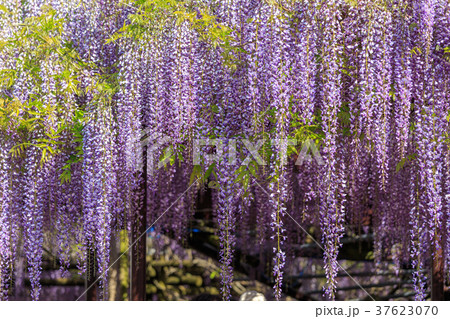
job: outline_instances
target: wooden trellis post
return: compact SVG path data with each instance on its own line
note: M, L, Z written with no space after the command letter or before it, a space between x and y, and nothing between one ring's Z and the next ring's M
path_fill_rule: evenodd
M431 290L431 301L444 301L444 262L443 245L442 241L438 245L438 239L435 235L435 243L433 246L434 252L434 256L432 262L432 267ZM437 250L434 248L438 246L440 247Z
M146 234L147 222L147 151L146 146L144 146L143 155L143 172L140 190L144 196L138 214L138 227L134 227L133 230L132 243L137 242L132 246L131 267L131 296L130 300L137 301L146 301L146 246L147 236Z
M98 283L96 282L97 278L97 273L96 268L97 270L96 261L95 250L96 249L91 246L89 248L87 259L87 268L86 286L87 290L86 295L86 300L89 301L96 301L97 299L98 287Z

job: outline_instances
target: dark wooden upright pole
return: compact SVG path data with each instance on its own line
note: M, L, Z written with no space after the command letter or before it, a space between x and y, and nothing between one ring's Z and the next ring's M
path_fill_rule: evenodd
M88 255L87 266L87 285L86 300L89 301L94 301L98 300L97 296L98 290L97 273L96 268L97 270L96 263L95 249L91 246L89 249Z
M146 146L144 146L143 155L143 171L140 189L140 191L143 195L143 200L139 208L137 226L133 228L133 243L138 240L132 248L131 283L131 300L136 301L146 301L146 245L147 237L146 233L147 223L147 151Z
M435 242L433 246L434 252L432 264L432 268L431 301L444 301L444 258L442 241L437 245L439 236L435 236ZM436 247L437 246L440 248L436 249Z

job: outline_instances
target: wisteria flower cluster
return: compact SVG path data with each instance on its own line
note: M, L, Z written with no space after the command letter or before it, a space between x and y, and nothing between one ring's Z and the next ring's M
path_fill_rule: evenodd
M157 220L154 229L181 240L187 235L189 220L193 218L197 194L213 184L214 219L218 226L223 300L230 300L235 250L257 247L273 254L271 275L276 299L283 298L284 266L294 257L292 248L307 236L298 227L320 229L327 283L323 292L328 299L335 299L341 240L352 226L374 233L375 263L391 258L398 267L408 264L415 269L413 277L417 300L426 299L429 276L426 272L437 258L445 259L445 276L450 274L450 8L449 0L306 0L300 1L220 0L166 1L38 0L0 0L0 299L7 300L16 282L16 258L24 251L33 299L39 300L44 246L58 256L64 274L76 254L79 270L91 276L90 256L94 253L101 298L107 298L107 277L111 244L115 234L124 230L131 234ZM234 150L238 160L203 158L200 165L192 161L196 139L223 140L225 153ZM265 140L258 152L269 164L258 166L255 161L238 162L251 155L243 142L231 144L229 140ZM296 166L302 143L314 143L324 161L305 161ZM163 157L166 164L150 173L145 163L155 163ZM208 146L205 152L211 155L218 147ZM158 148L148 144L159 140ZM148 215L140 216L143 207Z

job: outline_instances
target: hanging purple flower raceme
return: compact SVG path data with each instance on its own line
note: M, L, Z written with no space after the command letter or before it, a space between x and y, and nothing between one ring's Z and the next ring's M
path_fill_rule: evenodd
M247 96L243 106L251 109L251 113L247 116L252 119L248 127L242 129L249 134L256 136L263 134L267 134L271 128L266 115L274 102L271 98L272 92L272 82L275 78L274 69L272 62L272 28L270 24L270 18L272 14L272 7L266 3L260 2L247 5L249 9L247 18L243 17L244 22L237 24L240 25L246 21L252 21L247 26L246 33L246 37L243 41L246 45L246 49L249 53L247 56L246 78L247 88L246 87ZM271 230L273 205L270 201L270 196L266 181L268 177L268 168L264 166L258 170L261 177L255 182L254 193L254 199L256 214L256 223L257 241L260 249L264 250L267 245L271 245L270 238L273 234Z
M292 40L291 46L286 51L291 61L292 68L290 74L292 78L290 85L292 85L293 112L296 112L307 125L312 122L315 109L316 88L317 68L316 57L318 53L317 48L317 10L313 3L300 3L295 6L296 13L295 17L289 23L291 24L290 29Z
M450 250L450 236L447 236L450 232L450 146L447 142L447 148L445 156L445 167L444 184L445 186L443 194L444 194L444 199L445 207L444 205L445 219L445 232L447 235L444 250L445 254L444 253L445 259L445 268L448 272L450 265L450 254L448 253Z
M220 163L218 169L218 181L219 187L217 197L217 209L216 216L219 228L220 247L221 277L222 286L221 289L222 296L224 300L230 300L231 296L231 286L233 279L233 260L236 242L236 233L235 235L237 209L236 204L236 186L233 182L234 176L232 167L231 167L225 163Z
M60 209L63 209L63 203L60 202L63 196L60 178L61 174L60 170L61 166L61 157L57 157L55 156L47 160L45 164L46 172L44 188L42 196L42 200L44 209L43 226L43 232L46 234L56 234L56 236L46 236L45 240L42 244L46 247L51 247L51 249L47 249L60 258L66 266L70 261L64 261L65 257L64 254L67 250L64 246L68 244L64 240L60 240L65 236L69 236L70 232L67 229L63 234L59 233L58 228L59 224L64 216ZM61 265L62 275L63 276L67 275L67 270L65 270L63 265ZM70 227L70 223L66 226Z
M271 6L269 19L268 30L269 40L272 44L271 58L267 66L268 79L271 84L270 91L271 100L270 107L275 110L275 136L269 171L269 190L270 196L269 201L271 205L271 222L272 234L271 238L274 242L273 251L275 255L273 261L273 275L275 280L274 293L277 300L281 298L284 269L286 258L286 249L284 244L286 239L286 230L283 224L283 219L286 213L286 208L289 197L290 190L289 175L287 171L287 161L286 157L289 143L288 138L290 123L290 114L289 105L291 98L296 91L294 83L295 79L290 75L294 61L293 57L290 55L295 41L292 37L292 32L288 16L278 8ZM305 121L310 120L310 115L306 115ZM308 114L308 110L301 110L304 114ZM307 108L311 107L309 104Z
M367 169L368 157L368 153L361 138L360 118L361 98L360 86L361 80L361 75L359 71L359 66L363 57L360 47L365 32L364 15L365 9L364 3L356 6L351 6L347 9L349 18L343 21L344 43L344 54L346 58L343 65L344 71L342 76L343 86L343 110L346 110L345 106L348 106L348 123L346 123L352 138L347 142L350 146L348 150L351 155L348 164L349 178L349 184L348 221L353 225L360 227L368 210L367 201L365 200L368 183L368 173Z
M436 45L433 55L436 57L439 57L440 62L447 61L443 55L445 46L446 48L450 43L450 10L450 3L445 0L438 0L433 4L435 5L434 9L435 13L434 20L435 21L434 25L433 34ZM447 69L449 65L447 62L447 67Z
M178 40L177 52L178 56L177 61L179 71L177 72L180 76L178 80L179 90L178 89L177 99L180 103L179 112L180 110L178 127L179 131L184 133L186 135L181 137L183 141L192 139L192 136L195 132L195 127L197 123L198 91L198 84L201 82L198 74L199 65L195 58L199 43L196 35L193 30L190 30L190 25L186 22L178 26L177 42Z
M321 29L323 33L321 41L322 67L321 73L323 90L322 95L322 127L325 134L323 152L324 164L321 170L322 178L320 184L320 212L321 226L323 234L322 239L325 251L324 255L325 269L327 280L327 285L325 292L328 298L334 299L336 286L336 277L338 270L337 256L340 245L339 240L343 234L343 213L337 197L339 189L339 177L337 174L337 133L338 127L337 114L341 105L341 78L339 69L340 65L339 56L343 50L339 45L341 41L342 34L340 25L338 21L340 18L339 1L327 1L322 3L320 18L323 24Z
M41 8L45 3L45 1L43 0L32 0L25 2L24 9L23 8L25 17L31 17L39 15L41 12Z
M248 108L251 108L252 112L252 124L253 132L257 133L260 128L257 122L260 121L259 116L262 111L260 87L259 83L261 74L258 72L260 67L260 62L257 54L259 38L258 38L260 27L259 14L256 14L248 19L252 19L252 23L249 23L247 31L247 35L249 42L246 47L246 50L251 53L247 56L248 64L246 67L248 87L246 91L249 104Z
M387 171L388 141L390 129L389 126L390 121L391 107L390 99L392 56L392 15L390 7L385 3L381 8L369 0L364 7L364 11L366 16L370 22L366 24L367 28L363 34L363 53L360 62L362 99L361 108L361 117L360 130L366 134L369 143L373 143L374 155L377 161L380 187L384 189Z
M9 11L9 14L2 14L2 19L0 19L0 39L7 39L11 37L17 30L18 25L19 21L22 22L22 13L23 3L18 3L14 0L2 0L1 4ZM2 67L2 61L4 57L0 61L0 67Z
M426 251L426 230L424 226L426 222L423 217L424 214L421 212L420 201L420 195L418 194L419 182L414 175L411 175L411 190L410 195L412 208L410 212L410 219L411 249L410 254L412 267L414 268L413 281L416 294L415 297L416 300L425 300L425 286L427 278L423 273L424 271L424 258L423 252ZM415 167L415 173L417 173L417 167Z
M179 111L176 107L176 91L179 84L175 81L176 71L176 49L175 32L173 26L166 26L163 31L159 39L159 53L157 57L158 61L156 72L158 77L157 82L156 100L157 116L156 131L163 133L175 141L180 133L176 128L177 123L176 120L178 118L177 114Z
M83 160L81 178L83 215L82 219L83 233L78 239L82 241L84 245L80 248L82 257L80 268L82 272L97 270L96 273L87 273L88 277L96 279L100 276L99 284L101 288L98 298L106 298L107 294L106 284L107 272L109 265L109 248L114 224L120 223L123 219L117 216L123 209L123 197L118 196L122 190L117 182L117 173L119 169L115 119L111 103L102 98L95 86L93 79L103 76L107 72L115 72L113 66L117 58L115 43L106 43L107 39L117 30L120 19L116 19L117 1L99 2L86 1L71 11L74 18L69 20L68 27L68 37L73 40L76 48L82 59L91 65L91 69L85 71L80 81L81 88L86 90L85 96L80 98L80 103L85 106L85 116L87 120L83 132ZM90 258L95 255L96 259Z
M257 44L256 26L259 22L258 11L265 4L256 2L252 0L240 0L231 2L230 14L227 25L233 31L232 35L234 38L233 45L238 48L242 48L242 52L233 52L234 58L236 60L232 76L233 80L232 85L234 93L234 99L239 107L235 108L229 116L232 117L234 122L233 129L236 133L240 131L247 137L252 135L259 125L260 117L261 106L259 98L255 94L259 90L258 86L257 71L259 61L255 51ZM248 55L247 50L252 53Z
M273 150L278 154L272 157L271 161L269 190L270 196L269 200L271 213L271 222L270 222L272 234L271 238L274 242L273 252L275 255L273 259L273 264L274 264L272 273L275 279L274 292L275 297L277 300L281 299L283 278L286 256L284 244L286 239L286 230L283 222L283 218L286 214L286 202L288 198L288 185L287 176L284 165L278 156L287 145L285 137L280 140L280 145Z
M15 277L16 282L22 282L23 277L19 274L14 275L14 265L18 241L19 236L23 236L23 241L25 256L27 260L33 300L39 300L40 287L39 280L41 268L43 233L43 222L42 191L38 187L44 187L42 180L42 172L39 166L39 152L35 149L30 151L24 169L19 157L11 158L10 149L20 141L14 131L4 131L1 127L1 148L2 176L1 180L2 190L0 227L1 231L1 263L0 267L1 279L1 298L7 300L10 288L11 280ZM5 56L0 56L0 69L12 69L17 71L13 87L7 89L1 88L2 98L13 98L25 104L31 92L32 83L23 61L24 53L16 54L12 53ZM11 14L2 14L2 20L6 23L0 27L0 38L10 40L19 29L19 23L23 22L23 17L30 17L36 14L26 11L27 3L17 5L17 2L6 1L1 3L9 10ZM11 128L15 129L16 119L9 122ZM38 11L41 3L37 2L35 7ZM27 186L22 188L22 181Z
M429 109L430 125L430 130L434 136L431 137L433 142L428 145L431 158L432 163L433 161L431 172L427 171L429 180L427 190L428 194L428 208L430 212L430 241L434 242L433 258L440 258L434 254L442 248L444 235L442 227L445 217L444 199L442 195L445 190L444 178L446 161L446 152L448 147L445 143L446 134L448 134L448 122L446 118L448 115L448 102L447 98L448 84L448 80L445 79L445 75L448 71L448 66L441 60L438 61L434 60L434 70L432 82L430 83L432 95L430 110Z
M102 143L99 150L99 155L96 159L100 161L97 173L97 182L101 183L99 190L99 200L97 204L96 211L97 232L95 238L97 254L98 270L102 277L100 285L103 289L99 297L107 298L107 272L109 268L110 249L110 245L112 233L112 221L114 209L115 197L115 190L117 186L116 179L116 172L110 169L114 166L114 151L115 145L113 133L111 129L111 124L113 121L111 111L106 110L104 117L97 122L101 129L99 137Z
M119 162L123 169L118 173L119 181L122 186L121 192L127 224L127 228L131 232L135 220L142 204L142 191L140 187L142 177L144 160L142 150L145 145L145 141L151 139L147 134L153 131L145 129L142 124L142 85L140 77L141 67L141 55L135 46L131 45L126 47L126 51L119 59L121 86L117 99L118 142L119 150Z
M265 116L270 108L270 104L274 102L271 99L272 82L273 77L272 52L273 48L272 44L273 34L272 32L270 18L272 14L270 5L261 5L255 18L255 22L258 28L255 32L256 40L255 59L258 61L255 70L257 78L254 85L257 87L258 93L258 103L255 109L254 119L254 125L258 128L258 132L264 132L269 130L268 126L266 122Z
M97 258L98 268L98 273L103 276L99 284L105 289L101 296L106 292L106 278L109 265L109 247L111 239L112 226L111 224L115 200L113 191L117 185L115 172L110 169L113 165L114 158L113 154L115 145L111 128L112 119L111 112L107 106L100 106L97 110L91 109L91 117L85 128L83 146L84 151L83 172L83 198L84 220L84 234L86 247L84 252L87 259L89 250L95 249ZM88 270L84 267L83 271Z
M374 51L374 49L377 45L377 39L374 38L374 32L370 22L373 18L373 9L371 6L371 1L365 0L358 3L358 17L360 21L359 23L362 27L358 30L361 38L361 49L358 68L359 72L359 77L360 95L359 99L360 103L360 111L359 122L357 125L359 134L365 133L370 140L373 135L373 123L372 118L373 110L371 101L374 79L376 70L373 64L373 59L370 58Z
M435 13L435 6L438 0L415 0L414 3L414 7L417 19L417 24L419 35L420 47L424 50L423 54L425 55L427 61L432 50L433 34L434 23Z
M170 20L157 32L144 33L139 39L120 39L107 44L105 40L126 22L127 13L137 11L129 7L120 13L116 1L28 1L21 3L3 0L12 15L3 14L0 23L0 39L5 40L19 27L23 17L33 17L41 13L41 4L53 4L58 17L68 18L63 41L71 42L87 66L78 89L90 88L86 94L73 95L69 86L58 79L64 70L55 51L39 62L39 101L63 111L43 120L44 131L33 133L34 140L58 129L59 118L70 124L70 115L80 106L87 118L83 132L83 161L71 166L71 180L60 185L61 167L78 155L70 132L63 132L60 153L41 166L39 151L31 147L26 151L28 158L12 158L6 151L18 142L1 137L0 154L0 295L5 300L10 290L18 239L22 229L34 300L39 298L39 279L43 245L53 245L63 270L70 265L70 247L79 243L82 263L96 255L97 272L91 276L103 275L109 264L109 243L113 232L128 227L130 231L139 222L135 213L142 204L149 205L149 218L155 220L177 200L156 227L180 240L185 234L199 184L185 193L194 165L177 165L192 155L192 139L211 137L229 138L252 135L275 138L270 166L257 169L258 178L251 180L247 197L235 181L236 165L226 162L216 166L219 187L214 195L214 209L219 228L223 299L230 299L233 276L233 257L239 239L249 248L252 230L256 228L262 256L267 245L274 247L273 272L275 297L280 300L289 246L301 242L305 237L295 224L285 222L287 214L306 226L320 226L325 253L326 295L335 299L338 254L345 221L349 221L349 232L368 233L374 231L376 265L392 257L398 272L400 265L412 262L416 299L424 299L428 292L426 272L442 245L447 256L450 249L449 149L448 140L449 63L444 48L450 45L450 5L447 0L345 1L314 1L270 3L252 0L193 2L196 17L201 19L203 10L217 15L217 21L230 28L232 39L225 60L222 46L212 47L191 22ZM311 161L293 170L283 164L286 138L294 129L291 115L320 141L320 152L325 165ZM24 64L24 57L1 51L0 70L14 69L17 75L12 87L0 87L3 102L15 98L24 105L37 93L32 75ZM171 147L178 157L165 169L155 170L148 180L148 202L143 204L141 157L143 129L151 144L156 136L168 136L170 140L151 154L156 160L162 148ZM113 80L117 71L120 89L109 104L99 97L92 80L104 75ZM250 153L238 142L237 149L245 156ZM93 270L91 265L79 265L85 271ZM16 120L12 119L7 126L14 127ZM240 238L237 229L247 232Z
M416 45L420 49L414 61L415 81L414 91L415 109L415 137L418 169L417 200L416 210L421 213L422 221L415 219L415 223L423 222L422 230L415 230L426 232L425 244L416 242L413 246L412 257L417 259L421 254L428 259L430 248L434 259L434 253L441 248L441 230L443 218L442 205L442 174L444 153L443 152L443 136L446 123L442 122L445 115L445 104L444 99L445 93L441 93L442 82L440 74L436 72L436 62L432 60L431 49L434 45L433 35L434 15L434 1L421 1L415 4L415 17L419 28L415 30L417 37ZM420 281L421 273L416 273L417 281L416 285L417 293L416 299L424 299L422 285ZM418 267L427 260L412 261ZM420 227L415 224L415 228Z
M410 27L411 23L411 17L410 9L407 5L406 1L401 0L393 6L393 26L395 42L393 46L393 68L394 98L394 114L395 124L394 128L398 149L398 159L401 160L404 156L408 145L411 107L412 74L411 63L411 51L412 47Z
M236 177L237 164L230 158L219 158L216 165L218 187L215 197L215 215L219 228L218 233L220 240L220 255L222 285L221 290L223 300L230 300L233 277L233 264L236 239L237 215L249 213L242 210L248 207L241 202L238 185L235 181ZM215 55L215 62L221 66L216 68L213 87L217 94L216 100L211 101L212 105L216 105L217 111L216 117L213 121L217 122L218 129L217 133L219 137L231 139L236 134L250 133L252 127L251 118L255 113L246 108L247 88L247 77L246 70L242 65L237 65L235 70L228 68L223 59L222 55ZM236 45L244 44L251 32L246 27L248 11L248 1L244 0L230 3L223 2L217 17L233 30L239 32ZM231 141L221 140L222 145L217 148L224 148L223 153L217 150L219 154L228 154L232 149ZM237 53L235 58L245 60L245 56ZM219 48L216 53L221 53ZM239 143L239 149L243 146Z
M81 166L79 163L71 166L71 180L61 184L60 187L61 196L57 200L57 215L55 229L57 233L57 244L58 250L57 254L60 260L60 268L62 275L69 275L68 271L70 267L72 245L77 242L77 232L81 231L77 226L82 219L82 215L81 196L82 192L81 175ZM57 171L60 175L62 171L58 170Z
M444 0L436 1L434 33L436 43L435 62L440 70L440 74L436 77L438 81L439 99L443 113L440 117L441 120L447 119L447 122L441 123L443 127L445 142L444 140L442 159L444 164L442 180L443 190L443 200L444 230L443 232L446 236L446 241L444 249L445 263L445 268L448 275L450 267L450 178L450 137L448 132L450 132L450 105L448 101L450 100L450 63L443 57L443 48L450 46L450 3Z
M41 286L39 282L41 273L41 269L43 249L43 224L44 212L43 193L45 189L46 167L43 167L40 162L40 152L36 149L28 149L27 156L25 163L26 176L25 177L26 190L24 196L24 207L22 216L24 232L24 249L27 260L31 286L31 296L33 300L38 300L40 294Z
M206 43L200 42L196 54L196 60L199 64L198 71L201 81L199 82L197 91L198 95L198 104L196 117L198 118L198 125L197 129L198 133L198 138L203 138L211 135L213 128L217 126L217 116L214 112L221 94L221 86L222 70L223 66L219 63L220 59L220 53L216 50L211 50Z
M215 217L219 227L218 233L220 240L220 250L221 274L222 284L221 291L223 300L230 300L233 277L233 261L236 242L236 216L239 205L239 199L237 185L235 181L236 175L236 163L231 162L229 158L223 157L223 154L228 154L231 146L223 140L215 140L219 144L217 147L218 158L215 164L217 168L218 188L215 201ZM232 138L234 132L239 122L233 111L239 104L239 100L236 96L236 91L233 90L233 80L228 69L224 68L221 70L224 81L221 88L222 92L221 99L218 104L219 112L222 116L218 119L219 136L223 138ZM208 162L207 166L213 164ZM221 147L224 151L219 151Z
M12 144L7 136L0 133L0 300L8 300L14 273L14 262L16 258L18 240L21 221L21 217L18 212L17 200L19 200L17 191L18 187L17 182L18 172L17 161L13 160L9 152Z

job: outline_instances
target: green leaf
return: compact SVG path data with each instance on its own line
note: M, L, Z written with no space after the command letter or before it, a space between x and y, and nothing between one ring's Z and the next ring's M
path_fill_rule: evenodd
M211 109L213 113L219 113L219 107L217 105L213 104L212 106L211 104Z
M1 4L0 5L0 11L2 11L6 13L7 13L11 12L6 8L7 7Z
M396 168L396 172L399 172L404 166L407 161L407 158L402 158L398 164L397 162Z
M215 163L214 163L212 164L211 164L205 173L204 178L206 180L207 180L213 171L215 167Z
M249 185L250 179L250 174L246 174L243 180L243 189L246 190L247 190Z
M251 174L256 178L258 177L257 174L258 165L256 161L251 161L248 166L248 168Z
M200 177L202 173L202 169L201 165L195 165L193 168L190 178L189 186L190 185L191 185Z
M220 276L220 272L216 271L212 271L210 275L210 279L212 280L218 276Z
M235 178L234 182L236 183L240 183L238 182L242 181L246 174L247 175L248 175L248 171L243 167L245 166L241 166L237 171L236 169L236 174L238 174L239 175Z
M366 260L374 260L374 255L373 251L369 251L369 253L368 251L365 257Z
M220 184L216 181L211 181L208 183L208 187L212 189L219 189L221 188Z

